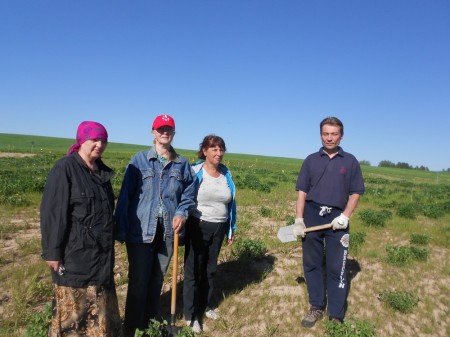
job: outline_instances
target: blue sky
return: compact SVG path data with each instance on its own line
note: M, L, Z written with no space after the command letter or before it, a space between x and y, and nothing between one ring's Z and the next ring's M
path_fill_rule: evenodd
M173 144L175 148L195 149L206 134L213 133L224 137L229 152L298 158L303 158L320 148L319 123L325 116L338 116L345 124L345 135L341 145L347 151L375 166L382 160L404 162L438 171L450 168L450 158L446 142L450 120L450 0L279 0L127 1L49 0L45 1L1 0L0 5L0 132L74 138L77 125L84 120L97 120L107 127L111 142L152 144L151 125L155 115L166 113L175 117L177 132Z

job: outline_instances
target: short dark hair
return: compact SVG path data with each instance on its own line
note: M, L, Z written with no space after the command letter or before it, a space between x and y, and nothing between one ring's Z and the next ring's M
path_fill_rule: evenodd
M200 144L199 146L199 150L197 153L198 158L202 159L206 159L205 155L203 154L203 150L205 150L212 147L218 146L225 152L227 151L226 146L224 140L220 137L213 134L212 134L205 136L203 140Z
M344 135L344 127L342 122L336 117L327 117L321 121L320 126L320 132L322 132L322 127L325 125L339 126L340 128L341 135Z

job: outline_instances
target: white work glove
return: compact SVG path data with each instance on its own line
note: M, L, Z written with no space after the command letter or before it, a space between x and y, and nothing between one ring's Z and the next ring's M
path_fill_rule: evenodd
M349 218L344 214L342 213L331 222L333 230L346 229L348 226Z
M296 236L301 236L303 239L305 236L305 231L306 227L303 218L296 218L294 223L293 230L293 234Z

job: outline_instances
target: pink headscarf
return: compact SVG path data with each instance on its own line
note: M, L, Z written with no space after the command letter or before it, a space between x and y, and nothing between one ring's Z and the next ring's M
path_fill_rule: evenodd
M105 128L102 124L92 121L84 121L79 124L77 131L76 138L77 143L73 144L68 150L67 155L71 155L73 152L78 152L81 144L88 140L101 139L107 141L108 137L108 134Z

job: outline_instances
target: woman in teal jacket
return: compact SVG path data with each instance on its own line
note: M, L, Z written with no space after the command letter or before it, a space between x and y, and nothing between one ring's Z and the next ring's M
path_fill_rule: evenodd
M220 137L213 135L208 135L203 139L197 156L202 160L192 165L197 178L197 203L196 208L192 210L186 224L186 237L183 296L184 313L187 325L192 327L195 332L202 332L202 318L204 312L208 318L218 319L217 300L214 294L214 278L217 270L218 258L223 241L226 235L228 246L234 242L236 226L236 214L235 187L231 173L225 165L221 164L226 148L224 140Z

